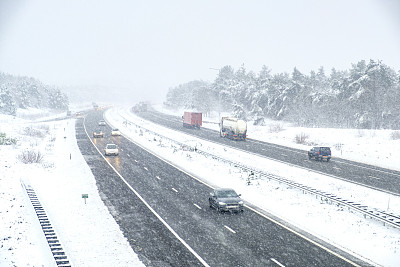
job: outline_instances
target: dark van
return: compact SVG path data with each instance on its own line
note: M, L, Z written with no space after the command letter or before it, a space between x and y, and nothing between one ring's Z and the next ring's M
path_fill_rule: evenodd
M331 151L330 147L314 147L309 151L308 152L308 158L311 159L313 158L318 161L319 160L321 161L325 159L328 162L331 158Z

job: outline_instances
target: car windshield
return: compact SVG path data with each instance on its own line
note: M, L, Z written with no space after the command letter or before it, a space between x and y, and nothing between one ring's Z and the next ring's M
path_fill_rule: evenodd
M118 129L113 129L113 131L118 131Z
M110 149L115 149L118 147L115 145L107 145L107 148Z
M233 190L220 190L222 191L217 191L217 196L223 198L233 197L237 197L238 196L236 192Z

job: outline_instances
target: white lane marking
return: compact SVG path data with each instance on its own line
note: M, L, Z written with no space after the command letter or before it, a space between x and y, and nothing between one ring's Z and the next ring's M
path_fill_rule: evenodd
M225 225L224 226L224 227L233 233L236 233L234 230L229 227Z
M352 265L357 267L361 267L361 266L344 257L337 253L309 238L293 229L292 229L285 225L272 218L247 205L245 205L247 208L265 218L279 226L296 235L303 239L320 248L343 260Z
M341 170L341 168L334 166L333 169L340 170Z
M137 160L133 160L137 163L139 162Z
M400 177L400 175L395 173L389 172L384 170L380 170L368 167L369 166L363 166L351 163L348 163L340 160L340 158L336 158L335 161L336 162L338 162L344 164L361 168L374 171L387 174L396 176ZM378 167L380 166L375 166Z
M271 262L272 261L278 265L282 267L284 267L286 266L282 264L275 259L273 258L271 258Z
M106 160L106 158L99 149L94 143L90 137L87 131L85 124L85 117L82 123L84 129L88 137L92 144L98 152L108 164L120 178L126 185L146 206L158 219L188 250L200 261L202 265L206 267L210 267L204 259L200 257L194 249L188 245L184 239L180 237L170 225L153 209L137 191L129 184L126 180L115 168L111 163ZM131 139L128 140L130 140L133 142ZM137 143L134 142L136 145ZM166 162L165 159L164 162Z
M381 179L378 177L372 176L368 176L371 178L379 180Z
M197 208L201 210L202 208L198 205L194 203L193 205L197 207Z
M266 215L247 205L244 206L263 217L274 223L305 240L335 256L343 260L356 267L361 267L357 264L324 246L316 242L296 231L288 227L274 219ZM184 170L171 161L167 159L161 157L143 146L132 138L126 137L130 141L149 153L158 158L162 161L170 165L184 173L200 183L205 185L210 188L214 189L215 188L211 185ZM184 240L177 235L177 234L144 200L142 200L149 208L163 223L181 242L183 244L206 266L209 266ZM318 173L326 174L306 168L288 163L280 160L273 159L278 162L286 163L286 164ZM123 180L132 191L136 192L122 177L115 169L110 163L108 163ZM99 152L101 154L100 150L94 145L93 141L89 138L91 142ZM88 137L89 135L83 122L85 131ZM349 181L348 180L338 177L337 178L342 180ZM302 153L295 151L290 151L292 152L302 154ZM248 153L256 155L256 153L248 152ZM262 157L270 159L269 157L262 156ZM247 152L244 150L238 149L238 150ZM360 183L353 182L352 183L358 184ZM393 193L385 191L385 192L393 194ZM335 176L331 175L331 177L337 177Z
M178 190L174 188L172 188L173 191L178 192Z
M143 168L147 171L148 171L148 168L146 167Z
M280 154L283 155L281 156L288 157L288 155L284 154Z
M271 160L282 163L302 169L303 169L324 175L352 183L381 191L390 194L398 196L399 194L386 190L372 186L371 186L341 177L322 172L284 161L262 155L241 149L240 148L230 147L230 148L234 149ZM196 180L212 188L210 185L191 175L184 171L169 160L162 158L144 147L129 137L125 137L129 140L148 152L185 173L192 177ZM305 151L298 151L288 147L281 147L275 144L262 142L255 139L247 139L251 142L265 145L270 147L274 147L279 149L288 151L291 153L295 153L303 155ZM358 167L377 171L397 176L400 176L399 174L378 170L362 166L352 164L341 161L340 158L335 158L335 162L351 165ZM213 143L220 145L222 144L191 134L185 133L190 136L191 136ZM168 129L176 130L176 129L168 127L164 127ZM126 120L126 119L123 115L119 114L122 118Z
M162 179L158 176L155 177L160 180Z

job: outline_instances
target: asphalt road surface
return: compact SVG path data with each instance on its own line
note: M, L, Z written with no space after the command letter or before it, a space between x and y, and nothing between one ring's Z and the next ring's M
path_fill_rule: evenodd
M220 137L219 132L205 128L199 130L184 128L182 124L182 119L178 117L165 114L153 110L145 112L139 112L135 114L145 119L169 128L187 133L188 134L221 144L264 156L276 160L336 177L348 181L379 190L397 195L400 195L400 172L357 162L336 158L334 154L330 162L322 161L309 160L307 156L307 151L292 148L256 140L250 138L246 141L235 141ZM394 158L389 160L399 161L399 159ZM381 152L383 157L386 151ZM251 138L251 132L247 133Z
M111 127L96 125L102 118L102 112L91 112L86 115L85 119L78 119L76 123L76 135L78 145L94 175L102 198L132 247L146 266L350 266L369 266L368 264L299 230L289 229L285 222L275 223L269 214L262 214L246 207L244 213L220 213L208 206L208 196L211 191L210 187L141 148L123 136L111 137ZM116 143L119 147L121 153L117 156L102 157L106 143ZM101 127L105 134L104 138L92 138L92 132ZM85 128L90 137L86 134Z

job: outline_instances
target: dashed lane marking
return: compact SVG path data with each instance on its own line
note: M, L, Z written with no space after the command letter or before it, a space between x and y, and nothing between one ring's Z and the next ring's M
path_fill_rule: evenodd
M201 210L202 208L198 205L194 203L193 205L199 209Z
M143 168L147 171L148 171L148 168L146 167Z
M178 190L174 188L172 188L173 191L178 192Z
M224 227L233 233L236 233L234 230L229 227L225 225L224 226Z
M160 180L162 179L158 176L155 177Z
M282 267L284 267L286 266L282 264L275 259L273 258L271 258L271 262L272 261L278 265Z

